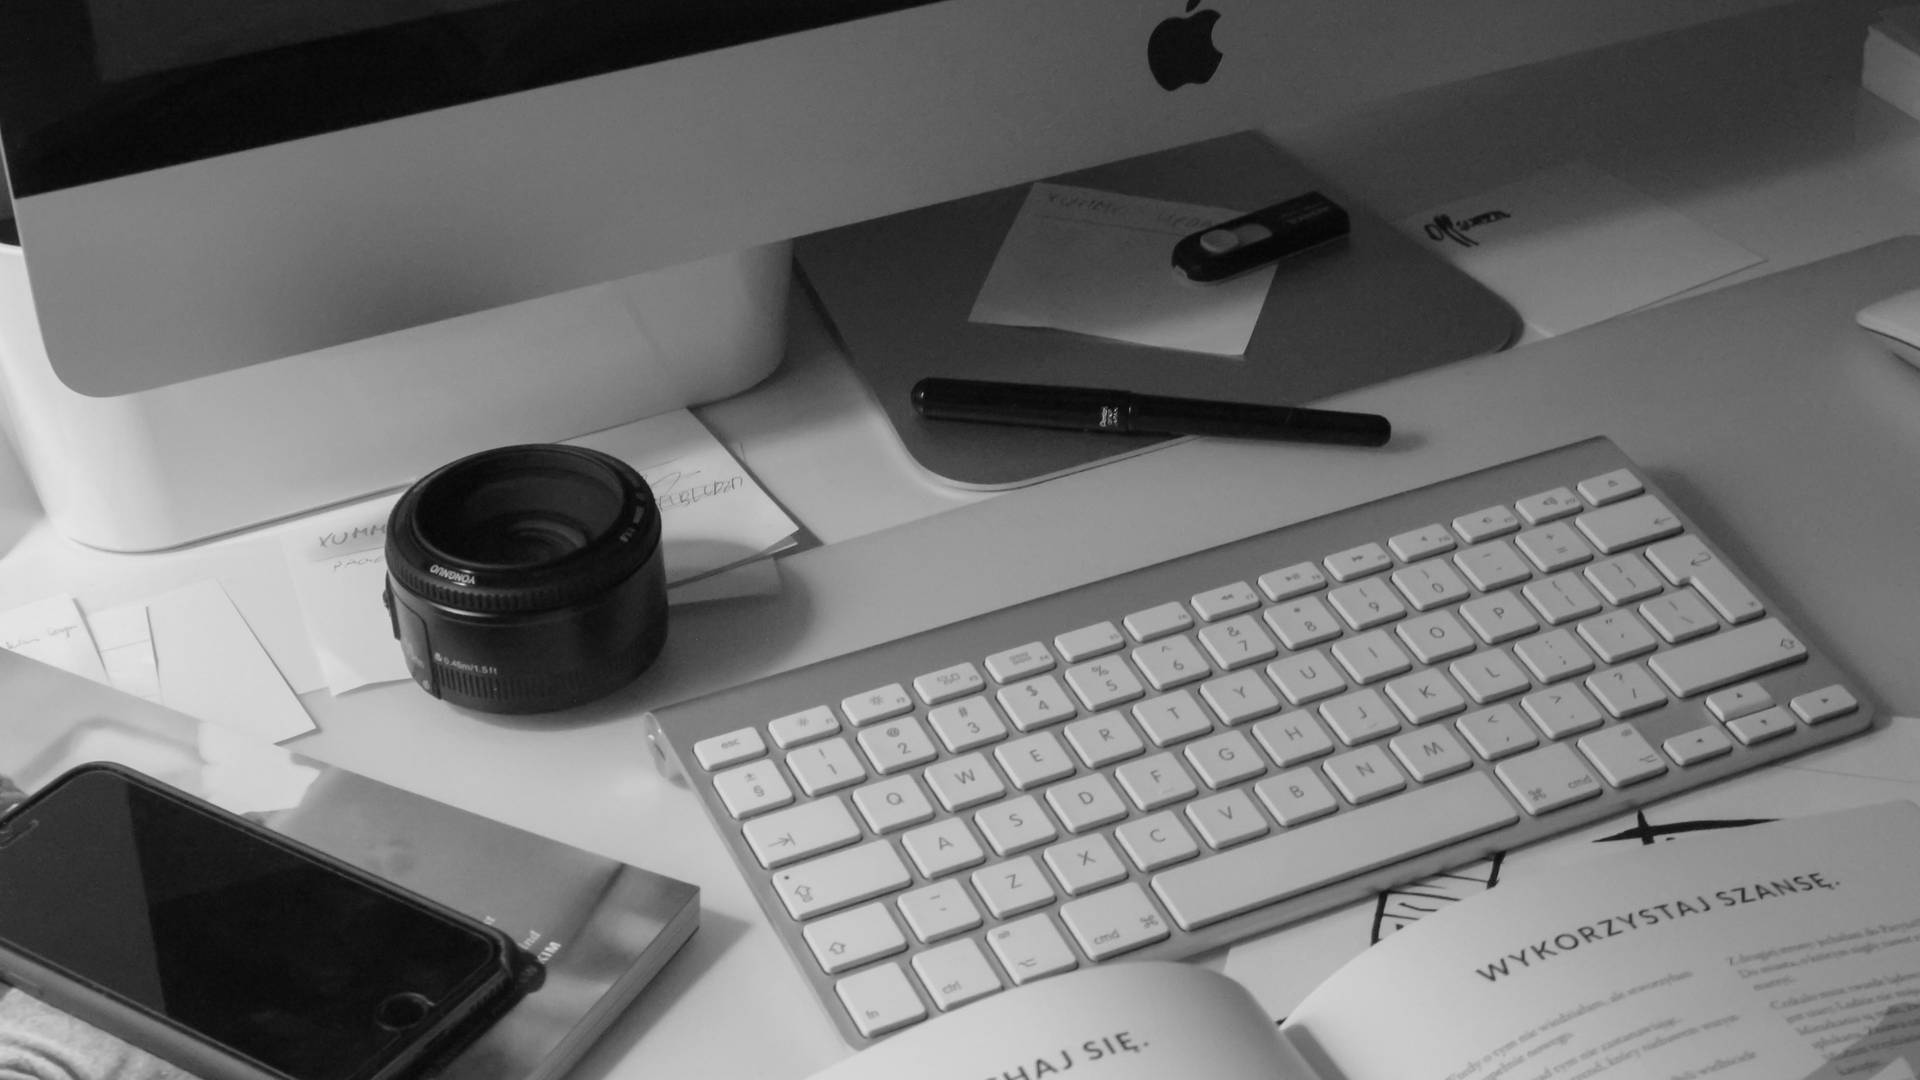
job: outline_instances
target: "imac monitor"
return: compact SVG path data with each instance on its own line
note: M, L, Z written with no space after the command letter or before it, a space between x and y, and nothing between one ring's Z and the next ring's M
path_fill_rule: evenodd
M17 441L51 519L75 539L115 550L172 546L392 487L488 442L556 439L738 391L768 372L779 357L790 237L1243 129L1325 114L1378 98L1771 2L1767 0L1627 0L1596 16L1579 0L977 0L24 0L0 5L0 134L21 247L0 269L0 353Z

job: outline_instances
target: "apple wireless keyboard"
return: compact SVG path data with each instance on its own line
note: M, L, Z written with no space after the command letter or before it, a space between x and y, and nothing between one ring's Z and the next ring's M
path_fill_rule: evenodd
M688 777L764 910L845 1038L855 1046L1014 985L1112 958L1190 956L1480 857L1528 843L1868 728L1882 710L1613 443L1591 439L794 670L658 711L654 731Z

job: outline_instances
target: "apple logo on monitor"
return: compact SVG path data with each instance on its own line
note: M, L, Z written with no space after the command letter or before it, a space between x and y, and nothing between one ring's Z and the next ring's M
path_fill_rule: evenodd
M1160 86L1170 91L1189 84L1205 84L1214 74L1223 58L1212 39L1213 30L1221 14L1211 9L1196 10L1203 0L1188 0L1185 14L1164 19L1153 30L1148 43L1148 59L1150 71Z

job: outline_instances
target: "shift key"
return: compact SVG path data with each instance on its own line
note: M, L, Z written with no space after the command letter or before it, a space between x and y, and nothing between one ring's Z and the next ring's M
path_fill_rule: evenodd
M1677 696L1690 696L1803 660L1808 656L1804 643L1776 619L1769 618L1741 627L1731 629L1661 653L1649 660L1648 665Z

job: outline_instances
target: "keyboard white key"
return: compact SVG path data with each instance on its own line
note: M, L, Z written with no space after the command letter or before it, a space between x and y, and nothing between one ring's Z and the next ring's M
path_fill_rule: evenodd
M1068 902L1061 907L1061 918L1083 950L1091 959L1100 960L1136 949L1169 937L1171 929L1138 885L1127 883L1088 897Z
M1194 595L1190 602L1194 611L1204 620L1215 621L1257 609L1261 602L1260 597L1249 584L1243 581L1222 586Z
M766 753L766 744L756 728L744 728L722 735L712 737L695 744L694 750L696 758L705 769L711 771L761 756Z
M1152 879L1153 890L1182 929L1197 928L1449 843L1484 833L1518 821L1518 812L1485 774L1476 772L1417 788L1370 806L1331 816L1312 827L1273 835L1164 872Z
M1779 707L1772 707L1742 717L1727 723L1728 730L1744 745L1750 746L1773 738L1789 734L1795 730L1797 725L1791 714Z
M993 756L1012 784L1022 790L1030 790L1073 773L1076 765L1054 732L1043 731L994 748Z
M1582 481L1576 486L1579 493L1594 506L1603 506L1638 494L1644 489L1641 483L1629 470L1619 469Z
M1621 724L1580 738L1576 745L1608 782L1616 787L1624 787L1663 774L1667 769L1667 764L1632 724Z
M900 914L919 941L932 943L978 927L982 922L982 917L963 885L956 879L946 879L903 894L898 901Z
M1529 814L1541 815L1601 794L1601 784L1568 744L1553 744L1503 762L1496 766L1496 772L1512 794Z
M1766 608L1725 564L1709 551L1699 537L1683 536L1654 545L1647 549L1648 558L1675 585L1691 585L1727 622L1740 623L1759 617Z
M1247 794L1246 788L1237 788L1193 801L1185 808L1189 820L1208 846L1217 850L1266 834L1270 829L1266 821Z
M1076 715L1077 709L1054 675L1043 675L1001 688L997 693L997 699L1001 707L1016 728L1022 731L1031 731L1043 726L1062 721Z
M1551 490L1523 498L1517 501L1515 509L1527 523L1536 525L1552 521L1578 513L1585 508L1584 503L1567 487L1558 487Z
M902 836L901 845L922 875L931 879L979 864L985 860L986 854L965 819L946 818L910 831Z
M1035 641L1019 647L992 654L985 658L985 665L990 676L998 683L1005 683L1051 670L1055 665L1055 659L1041 642Z
M1326 755L1332 751L1334 744L1323 727L1305 712L1294 712L1260 721L1253 729L1254 736L1271 759L1283 769Z
M1120 649L1127 640L1112 622L1101 622L1064 633L1055 638L1055 648L1070 664Z
M1081 895L1125 878L1129 868L1123 863L1105 834L1096 834L1048 847L1044 853L1043 859L1065 891L1071 895Z
M840 798L827 798L776 811L749 821L743 827L743 834L763 867L776 868L854 842L863 834Z
M1067 683L1087 710L1097 711L1137 699L1145 693L1145 687L1129 666L1117 656L1108 656L1076 665L1066 672Z
M803 933L816 959L827 973L839 973L879 957L891 955L906 949L906 939L883 903L873 903L806 925Z
M1188 859L1198 854L1200 849L1179 815L1170 811L1163 811L1146 817L1130 821L1115 830L1115 839L1137 868L1150 871Z
M864 821L873 832L883 835L929 820L936 812L915 777L909 775L896 777L856 789L851 796Z
M998 799L1006 792L1006 785L983 753L970 753L963 756L936 763L925 770L924 778L944 808L955 812Z
M1190 683L1210 676L1214 672L1189 636L1182 635L1161 639L1132 651L1133 660L1152 687L1158 690L1164 690Z
M713 781L716 793L731 815L738 820L791 803L794 797L791 789L777 767L770 762L763 761L733 768L715 775Z
M1059 833L1034 796L1026 795L988 806L975 814L975 822L984 838L998 855L1010 855L1054 840Z
M1776 619L1768 619L1729 630L1661 653L1649 660L1649 666L1676 695L1683 697L1754 676L1805 659L1808 653L1805 645Z
M1145 743L1125 718L1116 712L1105 712L1070 723L1063 730L1065 737L1083 763L1091 768L1099 768L1137 756L1145 751Z
M937 755L937 750L924 727L916 718L906 717L861 730L856 738L876 771L884 775L895 773L933 760Z
M1340 625L1318 597L1306 597L1281 604L1267 611L1264 617L1269 626L1288 649L1297 650L1339 637L1343 631Z
M1080 834L1124 818L1129 810L1109 778L1103 774L1095 773L1064 782L1046 790L1046 802L1068 833Z
M995 708L985 696L974 696L929 710L926 716L930 725L950 752L961 753L996 742L1007 737L1009 733L1006 725Z
M839 720L828 706L816 706L811 708L769 721L767 727L776 745L784 750L807 742L833 734L840 730Z
M913 959L914 971L938 1008L947 1011L1000 990L1004 986L976 943L969 939L925 951Z
M1859 703L1844 686L1834 685L1817 691L1797 696L1790 703L1792 710L1804 721L1811 726L1854 713L1859 707Z
M1515 540L1516 547L1543 573L1554 573L1590 561L1593 557L1593 550L1575 530L1562 523L1553 523L1523 532Z
M1212 729L1208 713L1189 692L1182 690L1152 698L1137 705L1130 712L1143 733L1157 746L1167 747L1190 739Z
M1475 545L1453 556L1455 563L1477 590L1490 591L1528 580L1532 575L1531 568L1510 543L1503 539Z
M825 855L775 873L770 880L792 918L804 920L902 888L911 882L911 875L888 841L873 841L856 847Z
M867 769L844 738L834 738L804 745L788 753L786 760L789 769L805 793L810 796L817 796L861 783L868 777Z
M1193 615L1179 602L1169 602L1154 607L1133 613L1125 617L1123 624L1136 641L1147 642L1171 634L1190 629L1194 623Z
M1581 531L1602 552L1609 555L1678 533L1682 527L1678 517L1659 500L1650 496L1640 496L1611 504L1580 516L1575 522Z
M989 946L1014 983L1020 985L1076 967L1077 961L1070 947L1046 915L1042 914L1010 922L990 932L987 936Z
M985 679L973 662L964 662L916 677L913 684L915 691L923 702L930 705L937 704L980 691L985 687Z
M892 683L842 700L841 709L851 723L859 726L906 713L914 707L914 701L900 683Z
M1326 579L1319 567L1310 562L1304 562L1260 575L1258 585L1269 600L1277 603L1318 590L1326 584Z
M1456 532L1469 543L1477 543L1490 538L1517 531L1521 524L1513 511L1504 505L1490 507L1455 518L1452 524Z
M1451 533L1442 525L1435 523L1391 537L1388 545L1394 554L1403 561L1411 562L1450 551L1457 546Z
M1648 801L1864 729L1878 714L1830 659L1806 642L1619 453L1597 440L1076 589L660 711L659 729L688 765L734 856L811 984L855 1043L1048 974L1149 948L1154 956L1188 956L1352 898L1355 875L1380 885L1631 811Z
M1057 895L1051 883L1031 856L1022 856L991 865L974 872L971 879L975 890L988 910L994 917L1004 919L1051 904Z
M924 1019L926 1011L908 979L897 964L890 963L841 979L836 987L837 995L861 1034L870 1038Z
M1323 564L1336 581L1347 582L1384 570L1393 565L1393 559L1380 544L1369 542L1348 550L1328 556Z

